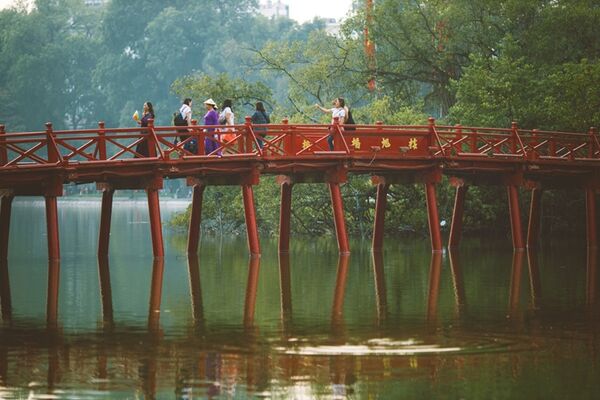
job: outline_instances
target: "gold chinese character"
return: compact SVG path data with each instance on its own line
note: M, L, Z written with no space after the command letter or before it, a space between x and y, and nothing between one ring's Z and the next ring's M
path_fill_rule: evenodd
M302 146L303 150L308 149L306 148L310 147L311 143L307 140L306 139L302 142Z
M354 148L358 150L361 148L361 143L359 138L353 138L351 143Z
M381 144L381 148L383 148L383 149L391 147L391 144L389 138L382 138Z
M408 145L409 149L414 150L416 150L418 148L417 139L415 138L411 138L409 141Z

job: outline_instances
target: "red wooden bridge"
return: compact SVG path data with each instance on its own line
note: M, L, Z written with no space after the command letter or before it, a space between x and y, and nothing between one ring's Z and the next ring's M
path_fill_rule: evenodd
M164 256L159 201L159 194L164 178L186 178L188 185L193 186L192 210L188 238L188 252L195 253L198 249L203 191L207 185L240 185L243 194L249 249L252 254L260 254L260 248L252 189L264 174L277 175L281 188L279 251L286 252L289 248L292 187L298 183L325 183L329 186L339 251L347 254L350 250L346 231L340 187L350 174L369 174L377 188L377 195L373 236L373 251L382 249L387 192L390 184L423 183L425 187L432 251L442 251L442 243L436 200L436 186L444 173L457 189L448 246L453 247L460 243L465 196L468 186L485 184L504 185L507 189L514 249L535 246L539 233L541 194L545 188L574 188L586 191L587 246L597 247L595 192L600 186L600 147L597 130L593 127L586 133L555 132L519 129L515 122L510 128L485 128L436 125L432 117L425 126L358 125L344 129L335 121L332 125L288 124L253 125L247 116L245 123L234 127L235 139L225 143L211 131L212 127L195 124L189 127L186 140L177 142L180 127L156 126L151 122L147 128L107 128L100 122L97 129L57 131L48 123L45 131L12 133L0 126L0 258L7 258L11 207L14 196L45 196L49 259L60 259L57 208L57 198L62 195L64 183L94 183L103 191L98 253L101 257L108 254L113 191L121 189L143 189L147 192L154 257ZM523 235L518 200L518 187L532 190L527 235ZM185 144L193 140L198 143L198 155L185 150ZM143 140L148 142L148 156L137 153L136 148ZM205 140L216 144L217 149L205 155ZM334 135L334 150L329 150L327 140L329 134ZM259 134L269 129L263 147Z

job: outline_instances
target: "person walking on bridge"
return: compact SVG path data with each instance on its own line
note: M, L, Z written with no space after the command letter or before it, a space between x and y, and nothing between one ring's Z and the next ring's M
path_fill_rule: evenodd
M213 126L219 125L219 116L216 104L212 98L210 98L206 100L205 99L204 104L207 111L204 117L204 126ZM204 140L205 146L205 154L209 154L215 151L219 146L218 139L219 141L219 134L215 132L215 128L206 128L207 135L206 135Z
M145 102L143 105L143 113L141 119L136 119L136 122L143 128L148 127L149 120L155 118L152 102ZM135 158L142 156L146 157L149 155L148 144L148 140L144 137L143 137L141 141L137 144L136 149L136 153ZM147 129L141 131L142 136L146 136L148 135Z
M323 107L317 103L315 107L319 109L325 113L331 113L332 117L331 124L333 124L336 117L337 117L340 125L344 124L346 118L346 114L345 101L343 97L338 97L332 101L333 108L327 108ZM329 150L334 150L334 138L333 133L331 129L327 139L329 147Z

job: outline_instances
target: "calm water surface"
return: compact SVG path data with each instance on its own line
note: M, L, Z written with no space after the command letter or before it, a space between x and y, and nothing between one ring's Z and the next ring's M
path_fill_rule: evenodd
M334 238L293 238L290 256L278 256L276 239L261 238L262 258L249 259L245 237L203 237L198 257L188 258L185 253L186 238L165 228L165 262L153 262L146 203L117 200L114 206L109 260L96 259L100 204L96 201L60 201L61 264L48 263L43 202L17 199L13 205L8 262L0 265L1 320L0 325L0 399L96 399L312 398L511 399L598 399L600 337L596 253L587 253L583 240L556 241L536 253L512 253L510 239L463 242L459 252L431 256L428 239L414 240L387 238L384 254L375 258L369 251L369 242L353 241L351 257L339 258ZM162 203L163 220L188 205L184 202ZM58 284L58 297L51 295Z

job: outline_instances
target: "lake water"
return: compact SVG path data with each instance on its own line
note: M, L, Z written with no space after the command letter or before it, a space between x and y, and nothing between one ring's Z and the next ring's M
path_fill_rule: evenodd
M203 237L198 257L187 259L185 235L165 229L165 262L153 262L146 203L115 199L109 260L96 259L100 203L96 201L59 201L61 264L48 264L43 201L14 200L8 262L0 265L2 316L0 324L0 399L202 399L207 398L350 399L520 399L593 399L600 393L600 334L596 253L587 253L584 237L546 243L538 253L513 253L510 239L466 240L458 251L432 256L428 238L407 240L387 236L383 255L373 257L368 242L351 241L352 255L339 258L335 238L292 238L290 256L279 257L276 238L261 238L262 258L249 258L245 237ZM186 202L161 203L163 220L187 206ZM59 284L58 299L49 293L49 286Z

